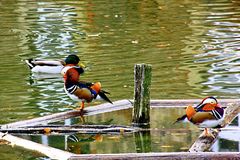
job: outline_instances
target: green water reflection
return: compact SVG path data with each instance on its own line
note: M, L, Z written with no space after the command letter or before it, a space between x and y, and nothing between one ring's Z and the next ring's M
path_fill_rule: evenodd
M6 145L0 145L0 149L1 151L0 155L1 155L0 159L3 160L28 160L41 159L38 157L42 157L44 156L36 152L28 151L19 147L14 146L14 149L12 146Z
M50 136L46 135L40 136L24 136L24 138L28 139L54 147L69 151L75 153L81 154L98 153L127 153L131 152L135 153L154 152L172 152L187 151L188 147L192 144L199 134L199 130L194 126L187 124L178 124L172 125L175 119L171 115L177 112L183 112L183 109L165 108L166 109L160 108L162 109L152 109L151 114L151 130L133 133L109 134L76 134L63 136L59 135L54 135ZM121 111L113 112L95 116L85 117L85 124L106 124L127 125L131 125L131 110L125 110ZM56 123L54 124L82 124L82 122L78 116L77 118L65 120L64 122ZM164 121L159 119L160 116ZM117 117L113 119L112 117Z

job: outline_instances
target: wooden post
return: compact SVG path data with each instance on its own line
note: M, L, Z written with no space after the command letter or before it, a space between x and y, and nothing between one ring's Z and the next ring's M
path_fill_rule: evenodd
M151 76L151 72L152 68L151 65L141 64L136 64L134 70L134 81L135 85L134 96L134 105L132 115L133 118L132 119L133 125L142 126L148 126L150 121L150 96Z

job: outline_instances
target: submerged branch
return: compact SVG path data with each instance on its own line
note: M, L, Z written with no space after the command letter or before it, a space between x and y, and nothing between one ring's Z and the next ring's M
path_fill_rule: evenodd
M24 148L27 149L31 150L36 151L45 155L51 158L52 159L59 159L66 160L75 155L76 154L71 153L47 146L34 142L14 136L13 136L9 134L0 132L0 141L5 141L9 142L10 145L14 146L16 145Z
M138 130L138 128L134 127L125 126L109 125L75 125L71 126L61 125L47 125L43 126L32 126L15 128L1 129L0 130L2 132L4 132L16 134L47 134L54 133L52 134L69 133L74 133L89 134L98 133L105 134L110 133L108 134L127 133L134 132Z

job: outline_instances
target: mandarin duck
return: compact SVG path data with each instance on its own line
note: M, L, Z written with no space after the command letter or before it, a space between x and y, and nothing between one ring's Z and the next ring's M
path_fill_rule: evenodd
M55 60L33 59L28 59L24 61L26 62L26 63L32 72L37 73L43 73L56 74L60 74L65 65L66 65L64 60ZM73 56L73 58L79 59L77 58L80 58L76 56L71 55L69 55L70 57ZM82 67L82 68L85 67L83 64L79 63L78 65Z
M219 128L221 127L220 124L224 119L224 109L221 107L219 105L216 98L212 97L206 97L206 98L202 100L202 102L195 107L189 106L186 109L186 114L179 118L178 118L176 122L183 121L189 121L195 125L196 125L201 128L205 128L204 131L205 131L204 134L206 136L211 136L208 132L208 128Z
M65 67L62 69L61 74L63 75L64 81L64 89L66 93L72 100L81 102L80 108L76 108L82 110L84 109L84 103L86 102L90 102L95 99L102 99L110 103L112 103L110 99L105 95L109 93L101 89L101 83L99 82L93 83L89 82L79 81L80 75L84 72L83 68L77 65L79 63L80 59L75 55L69 55L65 60Z

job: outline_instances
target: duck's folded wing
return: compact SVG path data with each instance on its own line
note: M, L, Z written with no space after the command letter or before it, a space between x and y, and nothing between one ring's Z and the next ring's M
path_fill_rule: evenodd
M212 113L213 112L197 112L191 119L190 121L195 124L201 123L206 120L215 120L216 119Z
M62 61L52 60L33 60L32 63L34 63L36 65L45 66L43 65L50 66L62 66L63 64L63 62Z

